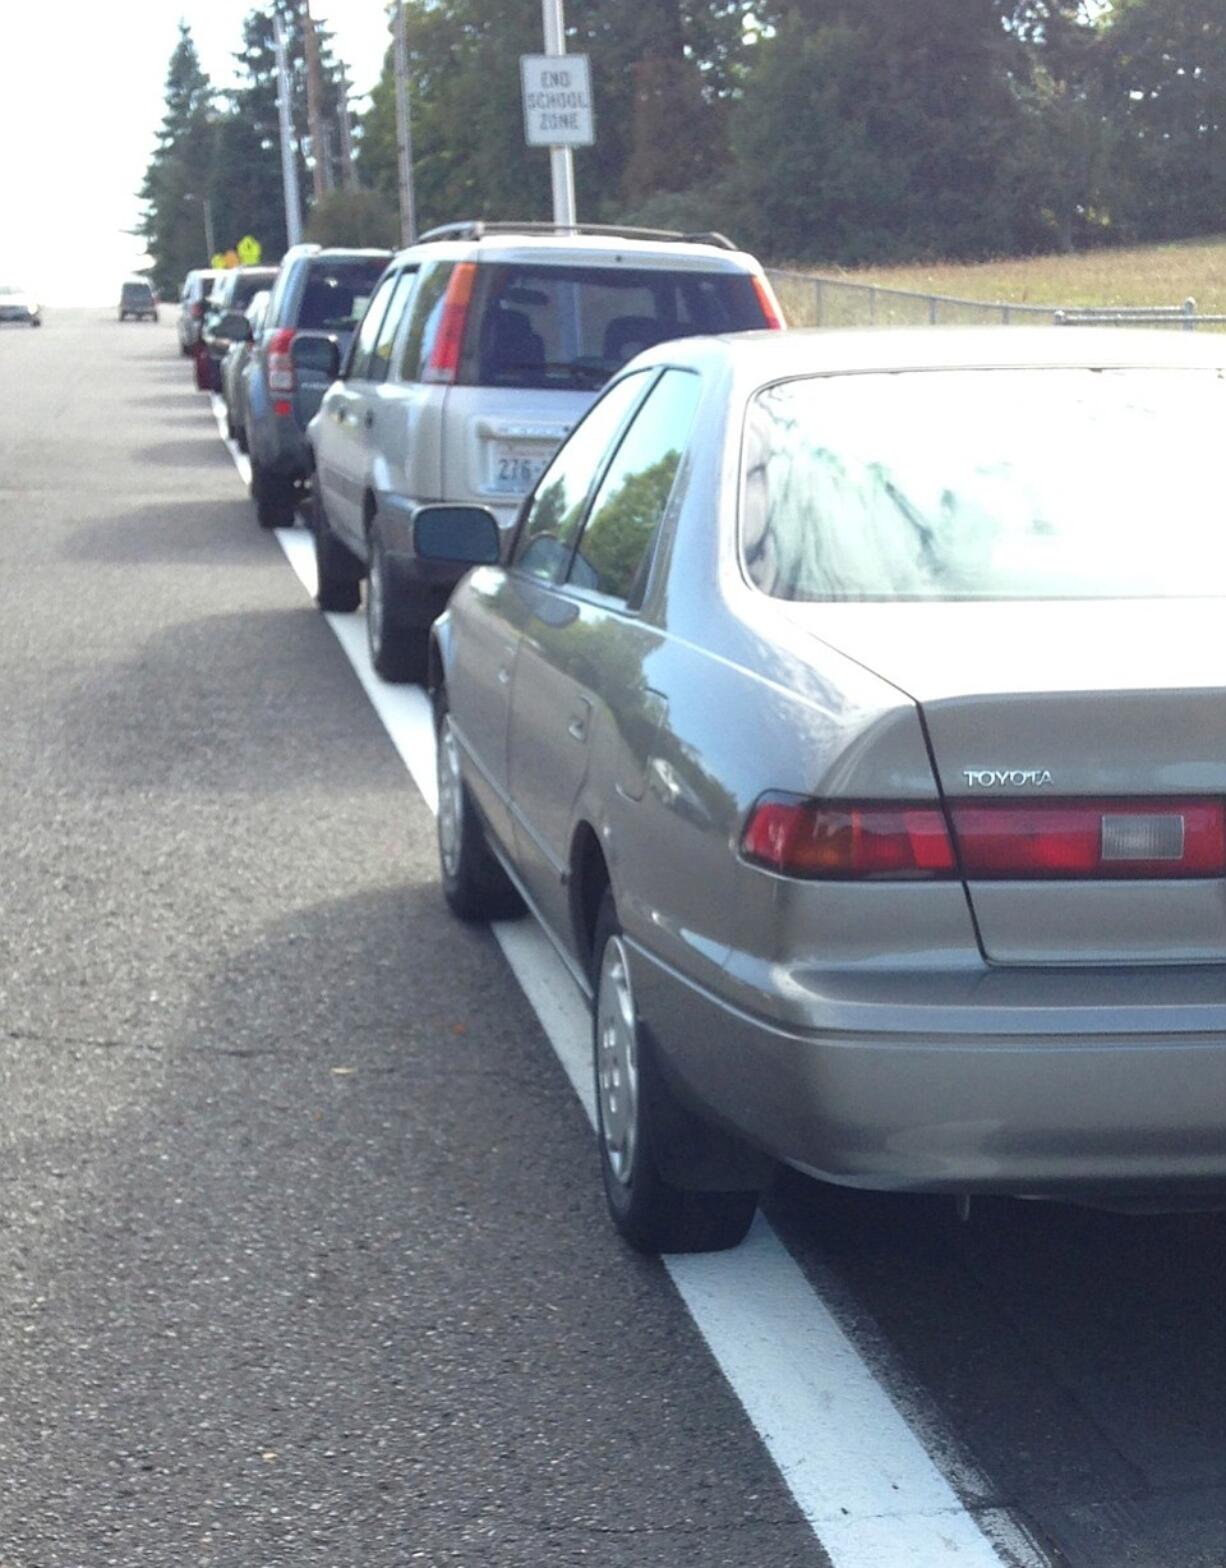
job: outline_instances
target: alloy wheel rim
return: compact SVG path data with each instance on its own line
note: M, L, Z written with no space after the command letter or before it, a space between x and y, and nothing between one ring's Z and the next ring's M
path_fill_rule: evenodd
M441 858L446 875L453 880L457 874L461 856L462 818L462 785L458 747L449 719L445 718L441 729L438 754L439 759L438 776L438 833Z
M620 935L608 940L602 959L596 1010L596 1072L604 1152L609 1170L623 1187L632 1181L638 1136L638 1064L636 1016L626 951Z

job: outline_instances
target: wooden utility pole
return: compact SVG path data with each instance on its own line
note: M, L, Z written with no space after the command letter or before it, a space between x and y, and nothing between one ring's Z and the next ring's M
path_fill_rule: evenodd
M352 190L357 188L357 183L349 102L349 85L344 61L339 61L339 140L341 183L343 189Z
M322 109L323 91L318 40L308 0L304 0L303 10L308 118L311 141L315 200L319 200L331 186L331 175Z

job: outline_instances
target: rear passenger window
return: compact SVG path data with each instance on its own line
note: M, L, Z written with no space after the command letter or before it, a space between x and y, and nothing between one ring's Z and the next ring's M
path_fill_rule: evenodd
M369 380L381 382L388 380L393 347L417 282L417 268L411 268L399 274L372 353L369 370Z
M421 381L440 324L445 296L455 262L436 262L422 266L418 274L418 284L412 303L409 327L398 370L398 379L413 382Z
M346 379L361 380L368 377L380 327L397 280L395 276L388 276L377 288L364 315L354 340L354 345L346 374Z
M643 403L622 440L595 497L569 573L569 582L623 603L636 604L641 600L655 540L689 436L702 384L695 373L671 369L662 376Z
M562 447L538 483L516 545L513 565L531 576L556 583L564 576L592 486L624 421L646 384L647 371L623 377L596 403Z

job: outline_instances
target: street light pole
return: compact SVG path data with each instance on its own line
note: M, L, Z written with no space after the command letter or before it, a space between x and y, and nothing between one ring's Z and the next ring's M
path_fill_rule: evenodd
M412 245L416 238L416 221L413 179L413 162L409 83L406 12L403 0L396 0L394 27L394 70L401 238L402 246Z
M573 158L572 148L566 146L550 148L552 197L554 223L561 227L573 228L577 222ZM566 53L563 7L563 0L542 0L545 54L559 56Z
M287 241L290 246L300 243L302 238L302 215L291 111L291 89L286 38L282 21L278 12L274 11L273 20L274 42L278 81L278 113Z

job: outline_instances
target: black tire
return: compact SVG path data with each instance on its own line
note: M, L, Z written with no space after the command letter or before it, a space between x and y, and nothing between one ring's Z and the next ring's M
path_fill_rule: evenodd
M118 319L120 323L126 322L127 317L127 313L121 310L118 315Z
M36 317L32 319L30 324L32 328L41 328L42 324L41 318Z
M377 520L371 528L367 599L367 640L372 665L381 678L391 683L424 682L428 670L429 626L409 620L404 605L413 590L387 547Z
M445 693L440 692L435 701L439 806L437 824L440 872L444 895L453 914L469 923L516 917L524 912L523 900L489 846L484 825L475 807L460 769L458 742L451 728Z
M256 508L257 519L261 527L267 529L292 526L295 520L295 496L292 481L270 473L253 459L251 466L251 490Z
M751 1226L758 1202L757 1190L685 1190L664 1179L658 1151L666 1145L665 1128L683 1127L690 1142L705 1131L692 1113L680 1106L663 1079L649 1034L641 1026L634 1003L627 953L611 892L606 891L598 914L593 952L593 1054L599 1159L609 1213L615 1228L632 1247L645 1253L722 1251L740 1244Z
M237 435L237 428L234 422L228 402L226 405L226 427L227 437L231 440L235 440Z
M236 425L234 439L241 453L245 454L249 454L249 444L247 435L245 425Z
M316 488L311 500L311 518L317 573L316 605L324 612L351 612L358 609L361 598L361 581L364 574L361 564L332 531Z

